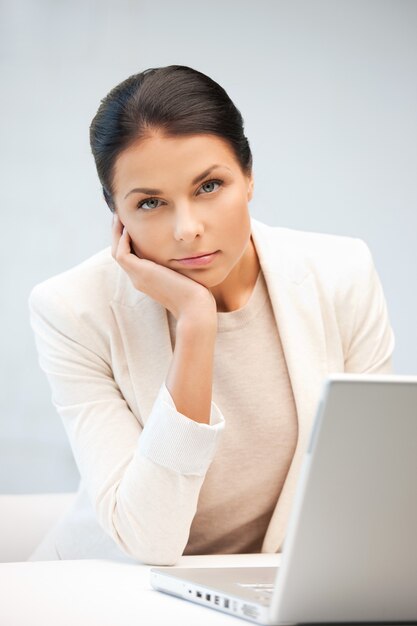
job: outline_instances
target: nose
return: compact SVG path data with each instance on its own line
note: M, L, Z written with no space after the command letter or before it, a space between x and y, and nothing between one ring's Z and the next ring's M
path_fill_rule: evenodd
M184 206L176 210L174 220L174 237L177 241L192 242L197 237L202 235L204 231L204 226L200 217L191 208Z

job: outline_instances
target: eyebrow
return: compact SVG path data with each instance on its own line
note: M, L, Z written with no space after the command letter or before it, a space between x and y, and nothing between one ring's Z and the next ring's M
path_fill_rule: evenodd
M150 195L157 194L162 194L163 192L162 190L151 188L138 187L133 189L128 192L124 198L125 200L130 194L139 192ZM230 168L227 167L220 164L214 164L202 173L193 179L191 184L194 185L202 180L216 168L220 167L224 167L230 171Z

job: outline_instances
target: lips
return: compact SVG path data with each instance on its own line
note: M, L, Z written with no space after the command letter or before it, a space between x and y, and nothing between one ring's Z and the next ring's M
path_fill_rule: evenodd
M196 254L198 255L193 255L188 257L184 257L179 259L173 259L179 261L190 260L203 257L206 256L208 256L215 253L217 251L213 251L211 252L203 252Z
M217 251L206 253L203 252L196 256L179 259L175 259L176 263L180 264L182 266L186 266L190 268L196 268L209 265L215 262L221 251L217 250Z

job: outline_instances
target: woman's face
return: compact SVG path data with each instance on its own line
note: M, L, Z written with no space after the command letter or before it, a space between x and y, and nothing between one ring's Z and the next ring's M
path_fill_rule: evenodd
M113 185L116 209L132 240L133 249L136 254L188 276L209 288L222 283L232 270L249 252L251 226L248 205L253 193L253 178L244 174L228 143L219 137L207 134L171 138L156 133L123 151L116 161ZM207 265L190 265L178 260L203 254L217 252Z

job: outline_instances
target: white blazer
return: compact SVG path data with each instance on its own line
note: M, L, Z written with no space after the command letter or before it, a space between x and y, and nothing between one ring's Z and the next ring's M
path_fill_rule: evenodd
M198 424L177 412L164 383L173 353L165 308L135 288L106 248L81 264L34 287L30 297L31 321L42 367L50 382L53 402L64 423L81 476L79 495L72 511L51 534L33 558L120 558L167 565L175 563L185 548L204 478L215 453L224 422L220 407L213 405L210 425ZM367 246L357 239L271 227L252 218L252 235L278 327L295 400L298 419L298 439L291 466L262 544L262 552L277 552L282 545L297 479L325 375L339 372L390 373L394 341L381 285Z

